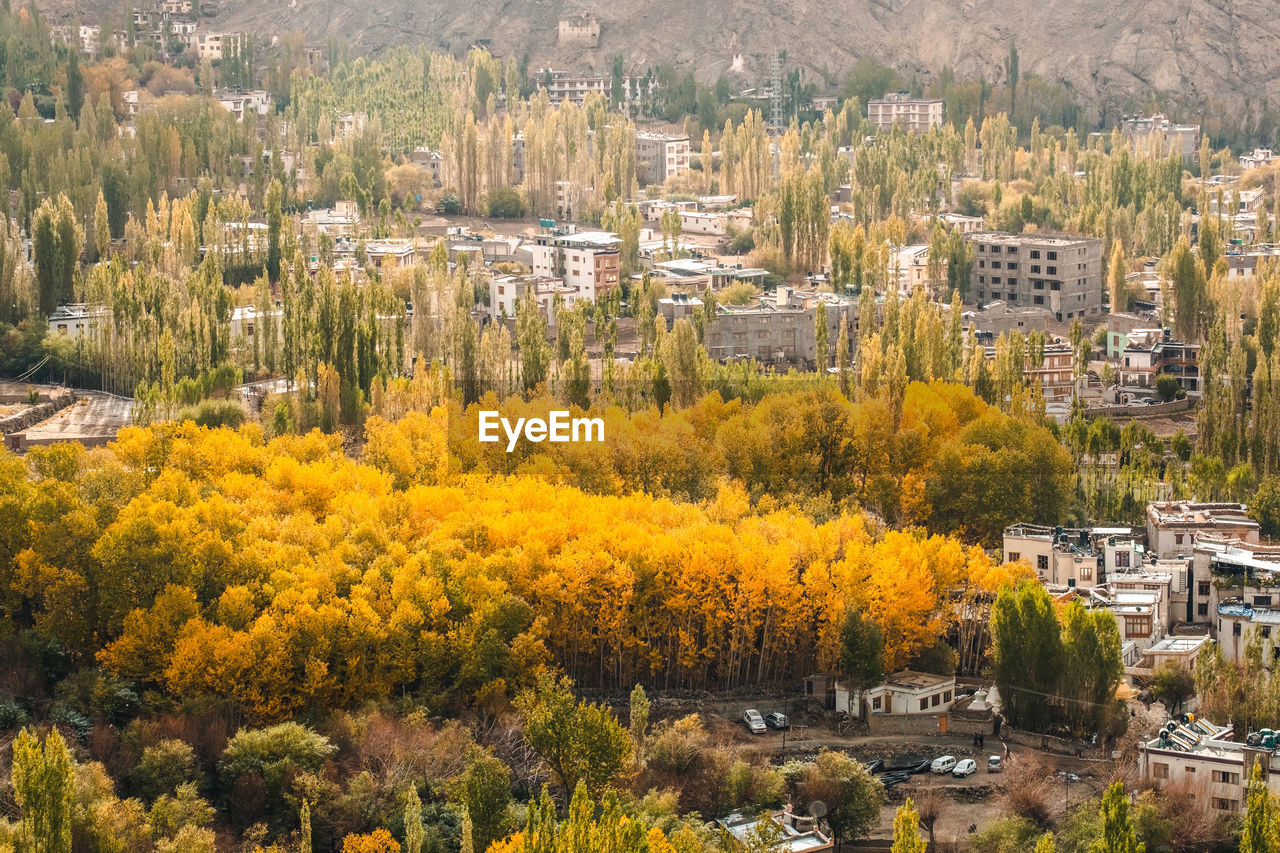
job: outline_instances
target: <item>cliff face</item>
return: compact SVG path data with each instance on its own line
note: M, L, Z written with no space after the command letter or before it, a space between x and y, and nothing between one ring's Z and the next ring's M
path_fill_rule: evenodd
M475 39L489 39L495 55L530 55L531 65L606 72L614 55L621 54L630 69L671 62L707 80L730 68L737 53L748 80L764 73L773 50L786 49L789 63L838 77L860 57L870 55L905 72L931 73L949 65L961 79L982 73L988 81L1004 82L1003 64L1011 38L1017 41L1022 71L1070 82L1083 104L1095 107L1152 91L1176 93L1183 104L1233 104L1256 115L1280 99L1280 21L1274 0L819 0L635 0L631 2L562 0L219 0L220 13L204 25L217 30L246 30L264 37L300 29L311 44L322 44L331 36L346 37L355 53L374 53L405 42L458 51ZM583 11L592 11L602 26L599 46L593 49L557 46L557 21ZM77 4L82 19L93 20L96 4L78 0L52 0L53 11L69 14Z

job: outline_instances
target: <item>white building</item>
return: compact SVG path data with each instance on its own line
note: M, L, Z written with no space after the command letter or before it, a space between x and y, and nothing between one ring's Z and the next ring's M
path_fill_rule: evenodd
M1257 543L1259 539L1259 524L1247 515L1247 506L1236 503L1198 503L1183 501L1150 503L1147 508L1147 549L1161 559L1190 553L1201 535L1214 534L1233 536L1246 543Z
M215 98L224 109L233 114L238 122L243 122L245 115L250 112L255 113L261 118L266 116L272 107L272 99L270 93L262 90L239 91L227 90L221 90L214 94Z
M583 232L569 235L539 235L535 244L530 247L533 274L539 278L560 279L583 298L594 302L601 294L619 285L620 238L608 232Z
M903 92L888 93L881 99L874 99L868 102L868 118L871 124L881 130L890 130L896 125L909 132L918 133L927 132L930 128L942 126L943 118L943 101L939 99L915 99L910 97L909 93Z
M870 715L922 715L939 714L948 712L955 700L955 677L903 670L888 677L883 684L863 691L862 701Z
M1185 723L1172 721L1164 727L1158 737L1139 746L1139 772L1144 783L1157 787L1173 784L1189 784L1197 799L1213 813L1228 815L1242 811L1247 798L1247 788L1254 763L1261 762L1264 780L1273 793L1280 792L1280 757L1276 754L1274 733L1249 734L1244 743L1234 742L1233 726L1217 726L1205 720L1192 717Z
M96 338L100 326L110 321L111 310L103 306L80 303L59 305L48 317L48 329L51 334L76 338Z
M649 132L637 132L635 139L637 176L648 184L662 184L670 177L678 175L688 170L690 162L690 144L688 136Z

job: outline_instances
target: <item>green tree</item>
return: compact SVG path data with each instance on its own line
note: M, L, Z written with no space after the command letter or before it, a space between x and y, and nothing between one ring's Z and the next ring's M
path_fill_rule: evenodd
M108 209L103 195L100 190L95 207L94 220L94 239L96 256L98 260L105 260L108 255L111 243L110 223Z
M1185 701L1195 694L1195 684L1193 675L1190 671L1172 662L1167 661L1156 668L1152 675L1150 687L1153 697L1162 702L1170 713L1179 713Z
M903 803L895 813L893 841L891 853L926 853L927 844L919 832L919 816L910 797Z
M857 609L850 609L846 614L841 629L840 663L842 673L851 679L853 689L863 689L880 683L884 675L884 639L879 624L867 618Z
M1260 531L1263 535L1273 538L1280 538L1280 475L1272 475L1263 479L1249 504L1248 514L1259 523Z
M1127 311L1129 307L1128 288L1126 278L1126 267L1122 244L1119 240L1114 240L1108 275L1108 289L1110 297L1111 313L1115 314Z
M1103 796L1098 817L1102 826L1102 836L1089 853L1145 853L1146 845L1138 840L1130 813L1130 800L1125 792L1123 782L1116 782L1109 787Z
M1160 398L1166 402L1170 401L1176 397L1181 389L1181 386L1176 377L1170 374L1162 373L1156 377L1155 384L1155 389Z
M526 392L530 391L540 384L546 381L552 353L547 341L547 325L531 287L520 300L517 309L517 346L519 351L521 364L521 381Z
M827 820L837 844L863 837L878 824L880 810L884 802L884 789L882 784L874 778L862 763L842 753L824 749L807 768L798 790L805 804L822 801L827 806Z
M65 195L59 195L56 201L46 199L37 210L32 221L32 243L40 312L46 316L61 302L71 301L74 297L74 276L77 270L84 236L71 203Z
M1262 775L1261 762L1255 759L1251 771L1248 786L1245 812L1243 816L1240 845L1240 853L1270 853L1280 848L1280 835L1277 831L1277 815L1275 798Z
M510 806L511 802L510 773L505 763L486 751L477 749L474 753L457 785L457 795L471 824L473 840L477 850L486 851L492 842L505 837L510 829Z
M304 798L301 805L300 812L300 834L299 849L300 853L311 853L312 847L312 834L309 801Z
M567 795L583 781L591 791L601 792L623 767L630 753L631 743L627 733L604 706L574 700L571 681L544 673L535 690L527 690L517 699L517 707L525 717L524 738L533 750L545 761Z
M1088 611L1077 598L1062 611L1060 622L1060 634L1062 653L1062 666L1056 693L1066 700L1067 717L1076 725L1096 732L1100 730L1107 711L1114 701L1115 691L1123 677L1123 663L1119 630L1113 615L1105 611Z
M271 282L279 281L281 264L281 237L283 221L282 203L283 197L283 188L278 180L273 179L268 187L265 203L265 207L268 230L268 240L267 273Z
M424 829L422 817L422 806L416 785L410 784L407 789L406 802L404 810L405 844L405 853L421 853L424 839Z
M1174 320L1175 332L1182 341L1191 342L1198 340L1203 331L1209 308L1207 281L1203 267L1193 255L1189 242L1184 235L1178 242L1166 260L1167 276L1171 283L1174 306Z
M642 685L636 684L630 695L630 706L629 729L637 762L643 762L645 740L648 726L651 704L647 697Z
M1015 41L1010 39L1009 51L1004 63L1010 92L1010 101L1009 118L1011 122L1015 120L1016 110L1016 96L1019 79L1019 58Z
M1007 719L1014 726L1034 731L1043 731L1050 722L1048 699L1055 694L1063 658L1063 653L1058 621L1048 594L1040 584L1032 580L1024 580L1015 587L1005 587L999 594L992 608L991 620L993 669Z
M71 853L71 815L74 783L72 761L65 742L55 727L42 743L25 727L13 742L12 785L21 820L19 827L20 849L25 853Z

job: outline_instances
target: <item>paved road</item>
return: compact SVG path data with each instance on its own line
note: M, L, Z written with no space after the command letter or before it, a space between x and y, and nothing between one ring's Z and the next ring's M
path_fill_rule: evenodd
M78 441L91 445L102 444L113 439L121 428L131 423L133 400L100 392L81 392L82 399L48 419L26 430L25 435L28 446L48 444L63 441Z

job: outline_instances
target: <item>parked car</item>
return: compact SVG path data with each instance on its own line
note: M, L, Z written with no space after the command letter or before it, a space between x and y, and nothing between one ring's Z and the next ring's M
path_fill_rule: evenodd
M761 734L766 732L767 727L764 719L757 709L749 709L744 712L743 719L748 729L754 734Z
M999 756L994 755L989 757L987 764L987 773L997 773L1002 772L1003 768L1002 758Z
M952 771L953 777L962 778L967 777L975 773L977 769L977 763L972 759L964 759L956 763Z
M789 719L785 714L774 712L769 714L765 715L764 720L766 725L770 728L778 730L790 729Z
M883 759L873 759L865 764L868 771L873 774L879 773L885 769L885 765Z
M957 764L957 759L949 755L945 755L936 759L931 763L930 768L931 772L935 774L943 775L950 772Z

